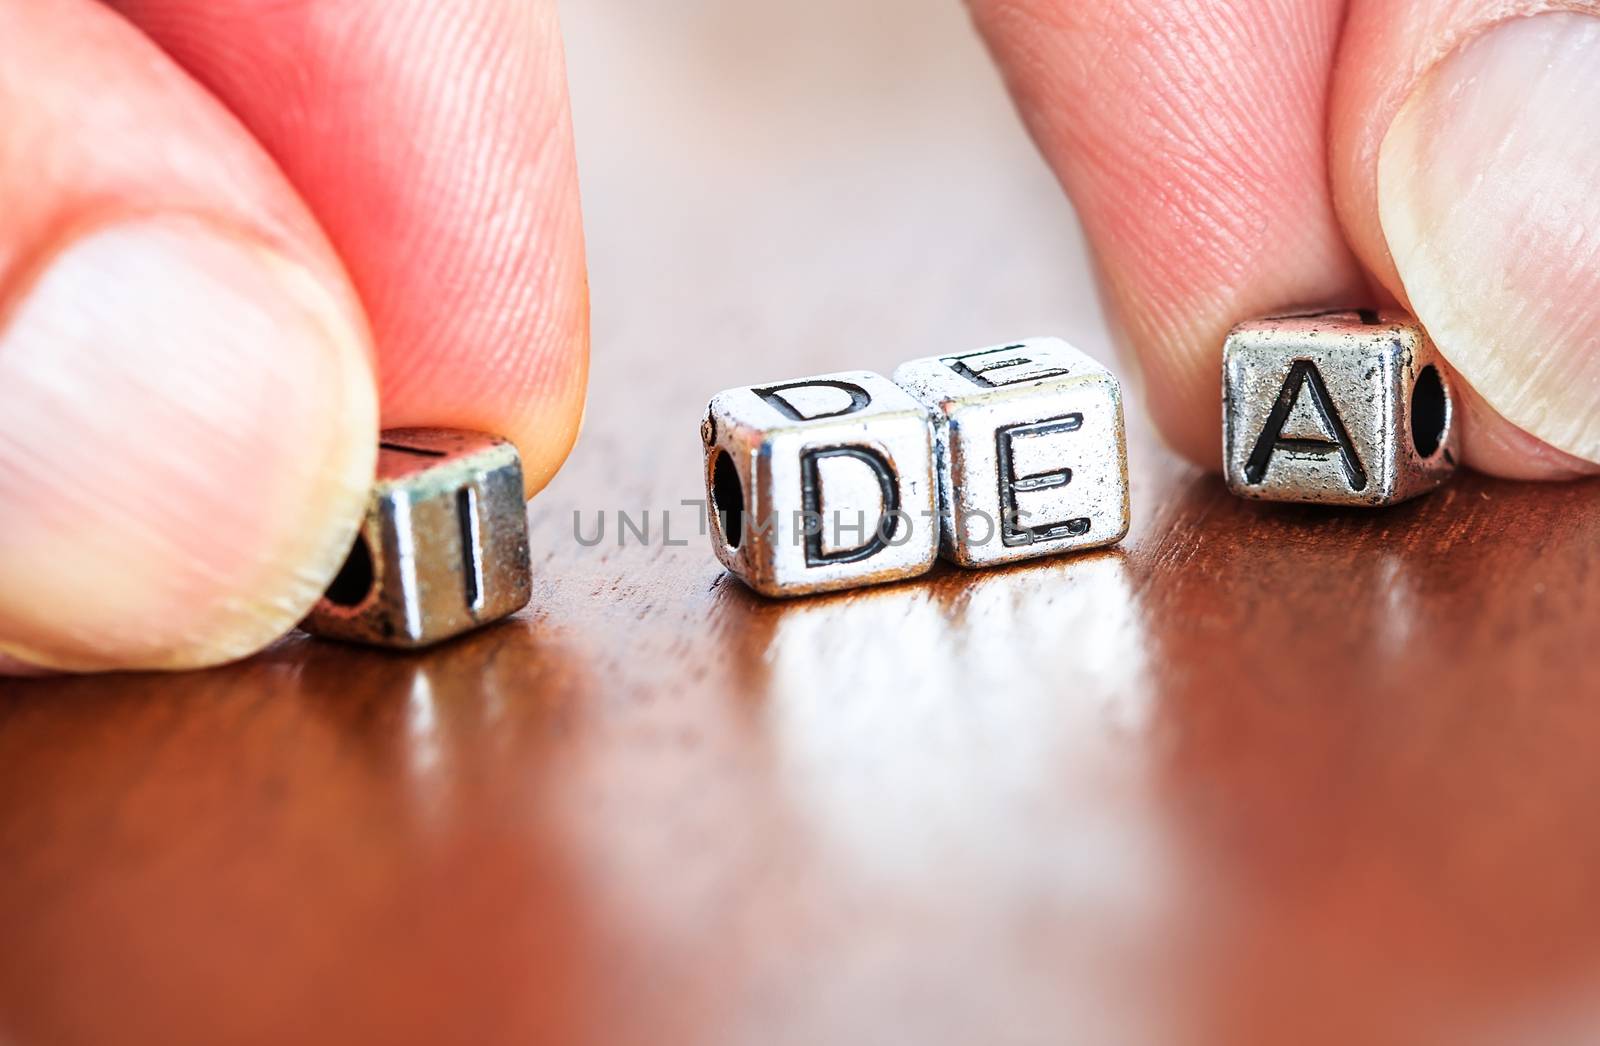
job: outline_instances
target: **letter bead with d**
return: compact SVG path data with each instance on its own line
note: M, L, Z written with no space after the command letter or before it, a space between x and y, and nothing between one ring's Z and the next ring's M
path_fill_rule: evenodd
M1032 338L966 353L913 360L898 367L893 378L932 413L941 496L942 553L949 559L965 567L983 567L1057 553L1090 549L1113 544L1126 535L1130 519L1124 423L1119 384L1110 371L1059 338Z
M770 596L800 595L913 577L928 571L937 555L937 502L930 421L920 404L888 379L865 370L723 391L711 399L702 428L711 542L720 563L757 591Z

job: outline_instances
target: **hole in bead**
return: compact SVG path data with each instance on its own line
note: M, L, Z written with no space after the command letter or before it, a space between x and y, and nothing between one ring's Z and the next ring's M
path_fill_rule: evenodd
M1432 364L1422 369L1416 380L1411 399L1411 430L1414 447L1422 458L1430 457L1438 451L1445 438L1449 412L1448 397L1439 373Z
M364 535L359 535L345 562L325 593L327 601L337 606L351 608L358 606L365 601L371 592L375 581L373 562L370 549Z
M744 497L743 484L733 460L726 451L719 451L714 465L712 492L713 509L721 518L724 539L729 547L737 549L742 542L743 531Z

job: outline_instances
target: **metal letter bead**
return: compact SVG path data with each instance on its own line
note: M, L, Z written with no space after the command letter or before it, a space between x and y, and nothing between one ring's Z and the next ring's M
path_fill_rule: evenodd
M1335 311L1268 319L1239 325L1228 335L1223 352L1223 456L1227 484L1234 493L1247 498L1377 507L1398 502L1439 486L1454 472L1459 454L1450 381L1433 345L1420 324L1406 314L1368 311Z
M946 558L968 568L1111 545L1126 535L1130 524L1124 424L1119 384L1110 371L1059 338L1033 338L967 353L914 360L897 367L893 378L932 412L941 507L941 549Z
M720 563L756 590L771 597L815 593L917 576L930 568L936 556L936 500L929 419L920 405L888 379L865 370L723 391L711 399L702 428L711 541Z
M381 436L376 481L357 541L339 575L301 626L314 635L391 647L413 648L429 645L495 621L527 605L531 591L528 540L520 459L512 443L491 436L460 429L390 429Z

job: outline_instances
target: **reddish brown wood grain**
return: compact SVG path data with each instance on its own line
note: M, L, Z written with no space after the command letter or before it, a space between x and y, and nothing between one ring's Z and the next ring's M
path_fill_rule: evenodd
M1380 514L1246 504L1166 454L1134 417L1135 533L1113 552L775 605L723 578L678 500L699 496L698 411L717 388L1053 331L1105 351L1069 212L1023 140L958 14L915 4L596 3L568 13L594 272L596 374L587 432L567 470L532 507L537 578L534 605L513 621L423 656L394 656L293 638L252 661L206 673L0 683L0 1041L20 1043L407 1042L886 1043L1583 1041L1600 1028L1600 835L1593 830L1600 787L1600 483L1526 487L1468 476L1436 495ZM675 546L618 546L574 541L572 515L674 509Z

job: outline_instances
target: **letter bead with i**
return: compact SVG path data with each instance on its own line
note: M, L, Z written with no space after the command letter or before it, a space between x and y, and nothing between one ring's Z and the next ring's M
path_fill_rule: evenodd
M388 429L381 435L375 480L364 519L345 564L324 595L301 625L306 631L322 637L396 648L419 648L454 637L510 615L527 604L531 591L530 556L520 457L511 442L488 434L441 428Z

